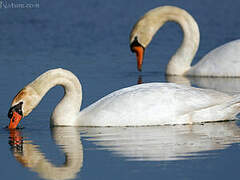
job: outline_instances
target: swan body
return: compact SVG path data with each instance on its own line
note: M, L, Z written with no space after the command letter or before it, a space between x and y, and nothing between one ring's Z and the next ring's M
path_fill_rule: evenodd
M232 96L217 91L202 89L170 83L150 83L132 86L114 92L106 96L84 109L80 111L82 99L82 92L81 85L76 76L69 71L61 69L54 69L44 73L35 80L20 91L13 100L11 110L21 102L22 108L23 116L27 116L38 104L48 90L57 85L63 86L65 91L65 95L53 111L51 119L51 125L56 126L139 126L154 125L177 124L189 124L203 122L227 120L232 120L239 111L240 105L240 96Z
M234 40L219 47L211 51L206 55L195 65L186 72L186 75L193 76L198 76L227 77L240 77L240 69L239 71L240 65L240 40Z
M179 24L183 31L184 37L181 45L178 49L176 53L172 56L167 66L166 70L166 74L171 75L199 76L226 77L240 77L240 40L236 40L225 44L213 50L206 55L195 65L191 68L191 63L197 51L199 46L200 36L199 29L197 24L193 17L186 11L180 8L172 6L163 6L151 10L138 20L138 21L134 26L131 32L130 37L130 46L132 51L136 52L138 63L138 69L141 70L143 55L145 49L151 41L156 32L168 21L173 21Z

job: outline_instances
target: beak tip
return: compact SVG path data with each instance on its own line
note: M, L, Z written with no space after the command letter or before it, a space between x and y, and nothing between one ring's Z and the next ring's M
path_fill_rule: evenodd
M137 46L133 48L133 50L136 54L137 66L138 71L142 72L140 71L142 71L142 67L143 57L144 51L143 47L139 46Z
M137 69L140 73L142 70L142 64L140 63L138 63L137 68Z
M22 115L18 114L17 112L13 112L13 115L11 119L10 118L10 122L8 128L9 129L16 129L19 123L22 118Z

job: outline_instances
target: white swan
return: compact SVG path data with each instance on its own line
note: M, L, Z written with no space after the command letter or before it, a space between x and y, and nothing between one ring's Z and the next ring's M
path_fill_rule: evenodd
M26 116L35 108L46 93L53 87L57 85L63 86L65 91L65 95L58 105L57 105L52 114L51 121L51 126L138 126L153 125L176 124L187 124L191 123L211 121L232 120L239 111L240 105L240 96L232 96L216 91L196 88L169 83L150 83L133 86L116 91L106 96L84 109L80 111L82 99L82 92L81 85L76 76L69 71L61 69L54 69L44 73L21 90L14 98L8 115L11 119L9 128L16 128L18 122L13 114Z
M144 51L145 49L151 41L156 32L168 21L173 21L179 24L183 30L184 36L182 43L180 47L175 54L171 58L167 66L166 74L171 75L201 76L236 77L240 77L240 40L236 40L225 44L213 50L206 55L195 65L191 67L191 63L197 51L199 44L200 35L198 26L196 22L192 16L184 10L177 7L171 6L163 6L151 10L138 20L138 21L134 26L131 32L130 37L130 47L132 51L136 53L137 57L138 65L138 69L141 70Z

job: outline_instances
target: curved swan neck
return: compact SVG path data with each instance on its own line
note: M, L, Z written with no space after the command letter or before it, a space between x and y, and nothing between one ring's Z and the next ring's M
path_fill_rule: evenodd
M52 88L58 85L62 86L64 89L64 96L54 110L52 114L51 121L51 125L63 125L61 126L70 125L74 125L74 122L76 119L77 114L80 110L82 99L82 90L81 85L77 77L69 71L61 69L53 69L55 70L50 70L46 72L40 76L34 81L30 84L28 85L36 91L40 98L39 102L45 94Z
M168 16L169 20L177 22L181 27L183 31L184 35L184 37L182 43L180 47L177 51L174 56L172 56L170 60L168 66L167 64L166 74L175 75L182 75L190 69L191 65L191 63L199 47L200 35L198 26L196 22L191 15L186 12L186 11L179 9L179 13L173 14Z
M190 67L192 60L196 53L198 48L199 44L200 35L198 26L196 22L192 16L184 10L173 6L162 6L151 10L147 13L137 22L132 31L130 37L131 43L136 36L140 44L146 48L151 41L156 32L168 21L173 21L179 24L183 30L184 36L182 43L180 47L175 54L171 59L167 67L166 73L173 75L181 75L185 73Z

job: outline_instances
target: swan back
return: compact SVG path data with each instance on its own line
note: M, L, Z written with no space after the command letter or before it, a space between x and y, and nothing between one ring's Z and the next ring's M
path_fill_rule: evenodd
M231 96L216 91L201 89L169 83L150 83L133 86L116 91L103 98L81 111L78 118L79 125L84 126L138 126L153 125L176 124L187 124L197 122L215 120L215 115L216 111L206 113L207 115L206 119L199 117L195 118L194 113L202 110L206 110L209 108L224 104L232 100ZM220 113L219 116L224 114L226 112ZM230 115L226 113L225 116Z
M192 76L198 76L227 77L240 77L240 71L239 69L240 65L240 60L239 62L240 56L240 40L234 40L219 47L211 51L206 55L195 65L187 72L187 75Z

